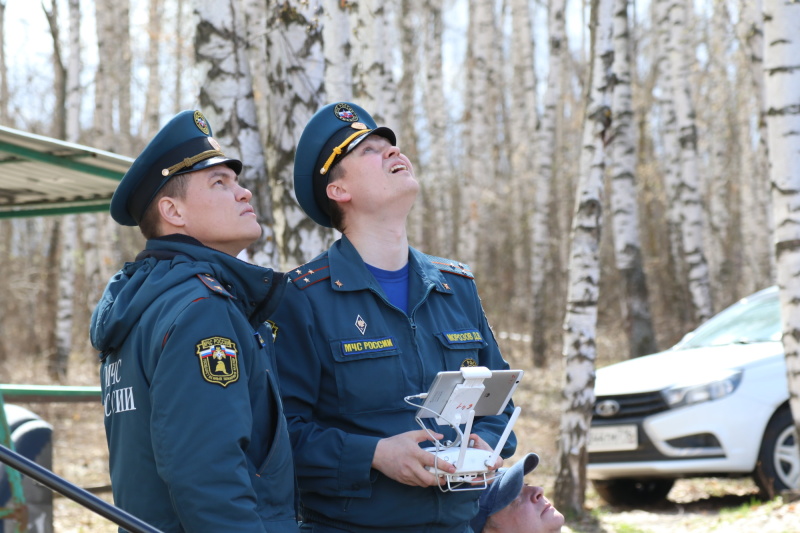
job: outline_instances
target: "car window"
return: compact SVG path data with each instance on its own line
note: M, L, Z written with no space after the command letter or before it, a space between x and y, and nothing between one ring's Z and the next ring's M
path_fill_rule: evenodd
M675 348L693 348L705 346L716 346L737 343L745 343L769 341L777 341L781 339L780 305L777 292L767 296L734 304L702 325L682 340Z

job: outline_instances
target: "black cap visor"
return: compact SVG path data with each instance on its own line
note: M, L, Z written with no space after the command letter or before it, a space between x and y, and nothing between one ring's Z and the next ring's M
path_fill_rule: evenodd
M313 188L315 200L319 207L326 215L330 215L329 202L326 191L331 169L336 165L359 144L370 135L377 135L386 138L394 147L396 143L396 135L389 127L379 127L357 137L351 141L341 154L336 156L324 172L322 170L333 151L337 147L356 131L347 126L336 132L325 144L320 152L314 168L313 181Z

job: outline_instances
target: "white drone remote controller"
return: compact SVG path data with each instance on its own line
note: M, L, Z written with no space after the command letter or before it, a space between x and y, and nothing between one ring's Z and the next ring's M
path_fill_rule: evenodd
M469 439L475 414L474 408L484 390L483 380L492 374L486 367L474 367L472 368L463 368L464 383L458 385L451 395L441 414L440 421L452 420L454 428L461 433L458 428L462 420L462 413L466 413L465 427L460 446L443 447L439 446L424 448L436 456L435 466L427 468L430 472L447 479L447 490L479 490L485 488L488 484L487 474L495 464L502 448L507 440L521 411L520 407L515 408L493 452L469 447ZM436 467L439 461L450 463L457 467L454 474ZM456 489L452 483L470 483L469 487Z
M452 482L484 482L477 488L485 488L486 475L495 464L502 448L507 440L522 409L518 405L514 410L494 450L490 451L469 447L469 436L475 411L470 411L461 446L444 448L428 447L424 449L434 454L437 462L442 461L453 464L456 468L455 473L450 473L435 467L427 467L427 469L441 477L447 477L448 485Z
M456 473L452 474L434 467L427 467L427 469L441 477L448 476L449 480L453 482L473 482L482 475L488 472L488 468L487 464L494 452L472 448L467 448L461 468L457 468ZM429 447L424 449L434 454L437 458L437 462L445 462L456 465L460 454L460 448L446 448L437 452L435 447Z

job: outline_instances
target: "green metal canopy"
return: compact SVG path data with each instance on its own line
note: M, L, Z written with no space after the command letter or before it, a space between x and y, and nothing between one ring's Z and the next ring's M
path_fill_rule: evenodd
M133 159L108 152L0 126L0 218L52 215L105 211L109 209L110 199L119 182L132 163Z

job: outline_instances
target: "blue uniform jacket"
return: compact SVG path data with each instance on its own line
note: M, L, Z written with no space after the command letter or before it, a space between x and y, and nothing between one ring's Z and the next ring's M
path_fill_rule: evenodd
M277 382L271 332L263 323L286 287L280 275L206 247L191 238L172 236L148 241L140 260L125 265L110 281L93 314L90 333L93 346L102 352L101 380L114 502L120 507L165 532L265 532L296 533L294 475L290 445Z
M318 258L289 273L290 279L286 294L273 316L282 392L292 443L304 517L353 531L369 531L464 532L477 509L478 491L443 493L436 487L413 487L393 481L370 467L378 439L421 428L415 421L416 409L404 403L404 397L426 392L438 372L475 364L495 369L507 368L485 317L471 273L465 266L409 249L409 315L389 304L380 286L345 236ZM472 430L492 446L496 445L513 408L511 404L501 416L477 418ZM505 458L513 454L517 442L512 434L501 453ZM429 422L429 426L455 441L455 431Z

